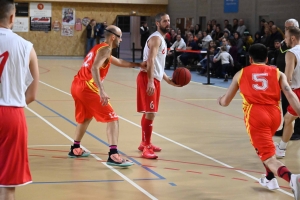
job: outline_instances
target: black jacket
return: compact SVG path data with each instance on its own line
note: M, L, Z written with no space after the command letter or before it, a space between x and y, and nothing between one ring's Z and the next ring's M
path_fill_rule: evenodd
M92 27L89 23L89 26L88 24L86 28L87 32L87 38L91 38L92 31ZM98 27L94 26L94 37L92 38L96 38L97 34L97 28Z
M289 50L288 47L287 47L285 42L283 41L281 44L280 50L279 50L275 52L274 63L280 71L284 73L285 71L285 64L286 66L285 59L285 55L288 50Z

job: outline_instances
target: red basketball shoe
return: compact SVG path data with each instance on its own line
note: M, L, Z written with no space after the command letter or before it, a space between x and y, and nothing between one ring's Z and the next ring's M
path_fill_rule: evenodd
M152 145L147 145L149 146L144 146L143 152L142 153L142 157L144 158L151 159L155 159L159 157L154 153Z
M159 147L152 144L150 144L152 147L154 152L160 152L162 149ZM138 146L138 150L143 151L145 146L146 146L144 142L141 142L139 148Z

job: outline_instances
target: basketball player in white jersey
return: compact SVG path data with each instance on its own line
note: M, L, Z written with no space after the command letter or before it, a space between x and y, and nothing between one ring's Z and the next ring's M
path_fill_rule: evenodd
M143 152L142 157L150 159L156 159L158 156L153 152L158 152L162 149L158 147L151 144L151 137L153 128L152 124L155 117L155 113L159 110L158 109L160 94L160 82L164 79L167 83L172 85L177 86L164 72L165 60L167 52L167 46L164 38L166 33L170 30L170 19L168 14L164 13L160 13L156 15L155 20L157 31L150 35L146 43L144 50L144 55L143 60L147 62L147 70L141 70L137 78L137 111L143 113L141 121L142 133L142 141L138 149Z
M27 127L23 108L30 103L35 100L37 91L39 74L37 57L33 45L16 34L11 31L15 17L15 5L13 0L0 0L0 200L15 200L15 187L25 185L32 182L28 161L27 142Z
M286 28L285 37L285 42L288 48L292 48L286 52L285 59L286 63L285 72L290 85L294 92L300 100L300 29L295 26L291 26ZM289 104L287 111L284 117L284 125L282 138L279 144L276 148L276 155L279 159L285 157L285 153L287 145L293 133L294 127L294 120L299 117L295 112Z

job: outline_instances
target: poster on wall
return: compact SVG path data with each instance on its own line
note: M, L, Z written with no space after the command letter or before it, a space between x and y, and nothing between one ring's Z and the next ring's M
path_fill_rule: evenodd
M30 20L30 31L44 31L46 32L51 31L51 17L31 17Z
M61 27L61 23L58 21L54 21L52 25L52 30L55 31L60 31Z
M33 17L51 17L51 13L52 7L51 3L30 3L30 16Z
M82 20L82 24L85 26L86 26L90 23L90 19L88 17L84 17Z
M29 3L15 3L16 11L15 13L16 17L28 17L29 15Z
M62 11L62 25L75 25L75 9L73 8L63 8Z
M74 34L74 26L72 25L63 25L61 31L61 35L64 36L73 36Z
M12 31L15 32L28 32L29 30L29 25L28 18L20 17L16 17L14 22Z
M75 28L76 31L81 31L82 29L82 25L81 20L82 19L78 18L76 19Z

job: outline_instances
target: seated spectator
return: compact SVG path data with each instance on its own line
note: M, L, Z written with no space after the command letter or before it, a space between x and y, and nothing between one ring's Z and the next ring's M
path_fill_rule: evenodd
M179 49L185 50L186 48L186 44L183 39L182 39L180 35L177 35L176 38L176 40L172 46L171 46L169 51L166 57L166 64L165 69L170 69L170 68L173 63L174 57L176 57L182 53L180 52L176 52L176 56L174 53L175 53L174 50Z
M240 19L239 22L239 24L236 31L240 33L240 36L243 36L244 33L247 28L246 27L244 24L244 20L242 19Z
M202 34L203 34L202 43L202 50L207 50L209 46L209 43L213 40L209 34L205 31L203 31Z
M194 58L192 59L196 59L200 56L197 53L185 52L179 56L179 59L183 65L183 66L187 67L188 65L188 63L189 59ZM197 44L194 40L193 35L190 35L189 38L187 45L186 50L198 50L198 48Z
M207 73L207 55L203 58L205 59L200 60L200 63L201 69L199 73L201 74L199 75L206 75ZM210 46L209 49L209 54L213 56L210 56L210 62L211 64L213 62L213 58L215 54L215 48L214 46Z
M262 32L259 31L255 33L254 40L253 44L260 43L261 43L261 37L260 33ZM264 32L264 31L263 30L263 32Z
M227 80L228 82L228 71L231 71L231 66L234 66L234 62L232 57L227 51L226 46L222 46L221 49L221 53L215 58L213 60L214 63L220 60L221 60L222 68L222 74L224 78L225 83Z

